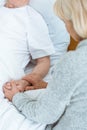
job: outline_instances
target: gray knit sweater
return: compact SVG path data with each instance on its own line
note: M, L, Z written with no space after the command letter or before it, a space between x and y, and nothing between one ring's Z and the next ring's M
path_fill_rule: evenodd
M87 130L87 40L83 40L78 46L76 50L77 51L71 51L69 52L61 58L60 62L55 66L55 68L53 76L53 80L49 82L48 86L44 94L40 95L41 96L37 99L31 99L31 97L26 95L25 93L20 93L16 94L13 98L13 103L17 108L20 111L24 114L27 118L36 122L48 124L48 128L47 126L46 130Z

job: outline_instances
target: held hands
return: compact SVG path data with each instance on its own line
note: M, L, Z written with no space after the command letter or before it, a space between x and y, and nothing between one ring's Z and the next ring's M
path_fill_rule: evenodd
M5 83L3 87L3 91L6 99L7 97L9 101L11 101L13 97L16 93L25 91L25 87L28 85L28 82L24 80L16 80L18 81L13 80L12 81Z
M22 79L27 81L29 83L29 87L30 85L34 86L43 79L41 77L40 75L35 73L30 73L32 74L29 74L23 77Z
M39 89L46 88L47 84L45 81L43 81L40 75L35 73L30 73L32 74L26 75L26 76L21 79L23 79L27 81L28 81L29 85L28 84L25 88L25 92L27 90L32 90Z
M46 88L47 84L46 82L42 81L38 75L34 74L29 74L28 76L27 74L28 80L28 81L24 79L24 76L23 79L19 80L13 80L4 84L3 88L3 92L4 92L6 99L7 97L9 101L11 101L14 95L19 92L23 92L29 90L39 89Z

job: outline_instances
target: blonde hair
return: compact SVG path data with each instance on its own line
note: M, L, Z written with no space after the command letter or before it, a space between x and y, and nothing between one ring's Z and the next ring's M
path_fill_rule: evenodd
M78 35L84 39L87 38L87 0L56 0L54 7L54 9L57 15L63 20L65 19L66 20L70 20L72 22L74 29Z

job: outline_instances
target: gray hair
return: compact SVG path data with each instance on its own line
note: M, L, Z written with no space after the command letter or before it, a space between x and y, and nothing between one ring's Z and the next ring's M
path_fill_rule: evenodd
M69 20L71 21L76 32L79 36L85 39L86 37L87 39L87 0L56 0L54 7L54 9L57 15L63 20L66 19L64 20Z

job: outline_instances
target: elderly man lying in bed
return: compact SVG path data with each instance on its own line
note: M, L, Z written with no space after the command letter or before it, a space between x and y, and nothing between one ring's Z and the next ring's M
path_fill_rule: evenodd
M17 75L16 77L18 80L17 76L19 75L19 80L15 81L18 86L20 86L22 85L23 87L28 85L31 84L31 78L36 83L44 78L48 72L50 65L50 59L49 55L53 54L54 52L54 48L50 39L49 36L47 27L41 16L33 9L27 5L29 1L30 0L7 0L6 5L5 3L4 7L0 8L0 13L3 13L3 16L1 20L2 21L0 27L0 33L2 37L0 37L1 49L3 51L0 51L2 60L4 60L5 63L7 68L6 68L9 74L10 79L15 79L15 76L13 75ZM32 59L34 59L36 64L36 65L30 74L25 75L24 71L27 65L30 61ZM21 71L18 73L17 67ZM6 55L4 58L4 53L6 53ZM6 24L6 19L8 19L7 23ZM39 22L35 22L38 20L39 18ZM4 29L2 25L2 24L4 24ZM9 85L10 83L10 82L6 84ZM27 76L28 78L28 83L27 80ZM5 46L5 48L2 47ZM44 29L43 27L44 25ZM6 51L5 49L6 47ZM16 67L15 65L16 63Z
M0 56L1 60L0 81L1 79L0 85L3 86L4 82L8 82L5 84L9 90L11 86L11 84L10 80L14 80L19 90L22 91L20 88L22 85L22 89L25 86L30 85L34 80L34 84L35 84L43 78L47 73L49 69L50 64L49 63L49 55L53 54L54 53L54 49L51 40L50 41L48 30L46 25L42 17L33 9L30 6L26 5L28 1L24 0L17 1L11 0L9 0L4 6L0 8L0 14L3 16L1 22L1 27L0 25L1 31L1 36L3 37L0 37L1 41L1 49L0 51L1 55ZM31 128L31 130L35 129L42 130L44 129L46 125L34 124L34 121L32 124L32 121L28 121L28 124L26 123L27 121L23 121L24 117L17 112L14 106L11 105L6 99L2 100L4 95L3 94L1 90L0 93L1 98L0 99L2 104L0 106L0 123L1 121L0 129L7 130L12 130L13 126L15 130L19 129L19 125L21 122L25 122L26 126L25 128L21 127L20 128L22 130L23 128L23 130ZM35 61L35 66L31 73L33 74L25 74L26 67L29 62L32 59L36 60ZM11 120L12 124L6 123L8 119ZM19 124L18 123L14 126L16 118L17 120L18 118ZM39 94L43 92L43 90L40 90ZM32 97L32 94L30 90L31 95ZM35 91L36 95L37 91ZM67 48L67 47L68 46L64 47ZM33 80L33 81L30 80L34 79ZM3 27L4 24L4 29ZM3 54L5 53L6 55ZM47 67L44 66L46 65ZM29 82L26 81L28 80Z
M33 79L34 83L35 84L44 78L48 72L50 65L50 58L49 56L55 52L54 49L54 48L49 36L48 29L43 19L40 14L36 12L33 8L27 5L29 1L30 0L7 0L7 1L4 6L0 8L0 15L2 16L0 22L0 96L1 96L0 100L3 99L2 87L5 82L8 82L6 83L9 89L10 85L10 81L13 79L15 80L16 86L17 84L19 90L22 91L25 86L32 84L31 79ZM12 112L14 108L8 108L8 104L7 102L2 100L2 104L0 106L0 116L1 118L3 113L3 118L1 119L0 120L1 124L0 129L4 130L3 126L4 127L2 122L10 118L10 115L13 115L14 120L15 119L14 116L17 116ZM26 75L25 72L26 67L32 58L33 59L35 60L35 66L33 69L31 73ZM6 109L9 109L9 113L8 111L6 115L6 119L3 120L5 114ZM36 129L36 125L33 124L33 129ZM45 127L42 124L41 129ZM9 130L11 125L8 126ZM22 86L22 90L21 90L20 86ZM17 127L15 127L15 130L17 130ZM27 82L27 78L28 76L28 80ZM32 125L28 126L31 127ZM3 110L2 108L3 105ZM6 127L5 130L7 129ZM4 28L3 26L4 24ZM11 110L11 114L10 112Z

